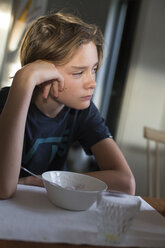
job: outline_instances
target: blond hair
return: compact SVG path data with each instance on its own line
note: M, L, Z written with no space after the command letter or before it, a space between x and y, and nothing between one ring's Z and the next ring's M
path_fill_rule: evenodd
M27 30L23 39L20 51L20 56L22 67L26 64L30 63L38 59L41 59L55 62L58 65L66 63L74 54L78 48L82 45L92 41L96 46L98 54L99 66L100 66L102 60L103 54L103 36L100 28L93 24L88 24L79 18L71 14L59 12L39 17L38 19L34 20Z

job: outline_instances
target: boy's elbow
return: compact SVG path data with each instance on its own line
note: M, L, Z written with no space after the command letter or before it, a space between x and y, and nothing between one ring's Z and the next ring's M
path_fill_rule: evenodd
M133 175L131 175L128 180L127 183L127 193L131 195L135 195L136 190L136 186L135 179Z
M12 189L7 188L9 187L4 188L6 187L1 187L0 192L0 200L5 200L9 199L13 197L16 191L16 188Z

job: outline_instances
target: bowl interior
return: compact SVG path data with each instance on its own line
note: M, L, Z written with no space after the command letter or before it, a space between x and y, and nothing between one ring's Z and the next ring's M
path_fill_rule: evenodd
M43 179L48 181L56 183L63 187L63 188L71 190L86 191L100 191L105 190L107 189L107 185L102 181L96 178L86 175L78 173L65 171L49 171L42 174Z

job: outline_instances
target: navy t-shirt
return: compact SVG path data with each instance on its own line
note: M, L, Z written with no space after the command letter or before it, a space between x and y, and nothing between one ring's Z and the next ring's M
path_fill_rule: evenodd
M28 112L25 130L24 143L22 158L22 165L37 174L41 174L45 171L50 170L63 170L66 160L69 149L73 142L78 141L81 145L87 154L91 154L90 147L95 144L99 141L103 139L111 136L109 131L105 124L103 119L100 115L98 110L92 101L90 105L87 109L79 110L73 109L66 106L61 110L55 118L51 118L46 116L38 109L34 103L31 103ZM10 87L5 87L0 90L0 113L2 112ZM20 176L27 175L22 170Z

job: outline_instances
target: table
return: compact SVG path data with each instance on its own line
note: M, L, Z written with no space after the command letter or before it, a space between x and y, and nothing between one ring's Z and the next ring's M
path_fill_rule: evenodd
M142 197L142 198L154 208L162 215L165 217L165 198L159 198L161 199L156 198Z
M32 242L16 241L0 240L0 248L38 248L79 248L95 248L93 247L101 248L105 247L106 248L106 246L101 246L83 245L76 245L64 244L50 243ZM147 202L154 208L162 215L165 217L165 199L160 199L143 197L143 199Z

